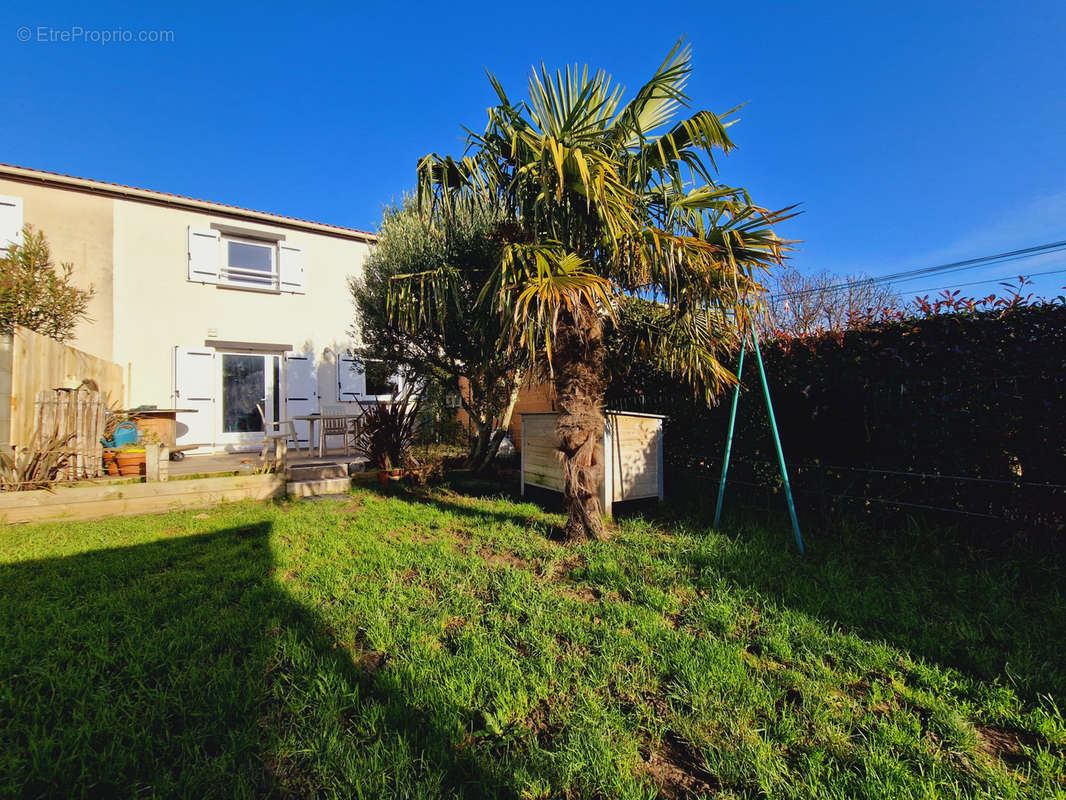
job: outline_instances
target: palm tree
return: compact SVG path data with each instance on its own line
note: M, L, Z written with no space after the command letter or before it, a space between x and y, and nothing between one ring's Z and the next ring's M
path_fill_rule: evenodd
M598 499L596 443L604 431L605 352L604 325L628 296L654 297L664 309L639 335L639 352L658 366L682 378L709 397L734 379L719 358L733 346L746 303L758 291L757 272L781 261L788 244L775 236L772 226L792 210L770 212L753 204L746 191L719 183L713 150L727 152L734 147L726 131L733 111L720 116L704 110L679 119L678 112L689 105L684 86L691 71L689 49L678 42L651 79L623 104L623 90L606 74L576 67L550 75L544 67L531 75L528 102L512 103L495 77L489 77L499 99L482 134L468 133L467 154L460 158L429 154L419 164L420 203L447 216L463 206L487 206L499 213L500 262L480 291L480 311L499 315L506 321L506 346L526 348L532 367L545 369L555 384L560 412L557 427L563 463L566 533L570 540L601 536L602 522ZM410 326L435 324L433 298L446 297L452 276L445 269L397 277L394 289L393 311Z

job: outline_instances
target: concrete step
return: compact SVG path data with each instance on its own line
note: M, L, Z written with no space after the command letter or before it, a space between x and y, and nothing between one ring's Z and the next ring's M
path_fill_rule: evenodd
M347 493L351 487L351 480L347 477L334 477L332 478L293 481L289 481L286 485L287 494L296 497L307 497L319 495Z
M347 464L333 462L309 463L289 466L289 481L304 481L323 480L337 478L346 478L349 474Z

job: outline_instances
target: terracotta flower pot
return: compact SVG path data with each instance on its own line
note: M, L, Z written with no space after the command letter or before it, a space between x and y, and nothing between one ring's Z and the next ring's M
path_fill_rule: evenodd
M119 476L120 474L115 451L109 450L105 450L103 453L103 467L109 476Z
M120 451L114 456L117 463L119 474L123 476L137 476L146 474L146 453L143 451Z

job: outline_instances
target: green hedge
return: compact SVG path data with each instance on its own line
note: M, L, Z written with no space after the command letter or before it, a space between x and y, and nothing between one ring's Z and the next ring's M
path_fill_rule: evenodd
M1066 307L1059 302L986 311L940 314L882 322L860 330L801 338L779 338L763 344L763 353L782 439L799 500L806 511L848 508L884 520L899 512L930 512L983 528L1062 531L1066 514L1066 491L1040 484L1066 485ZM616 381L610 388L609 406L668 413L665 458L670 469L707 474L708 482L717 482L729 410L729 396L711 409L693 400L689 391L671 381L647 374ZM777 489L779 481L755 364L747 361L734 449L733 490L760 494ZM915 473L942 476L920 478Z

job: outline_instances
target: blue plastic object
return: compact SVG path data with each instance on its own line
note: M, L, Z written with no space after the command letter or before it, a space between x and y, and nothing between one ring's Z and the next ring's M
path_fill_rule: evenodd
M132 422L124 421L118 425L114 434L110 440L102 439L102 443L105 447L112 448L117 448L127 444L135 443L138 439L138 432L136 427Z

